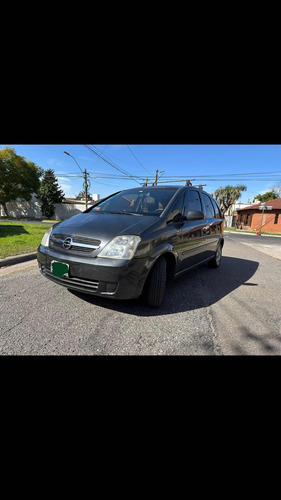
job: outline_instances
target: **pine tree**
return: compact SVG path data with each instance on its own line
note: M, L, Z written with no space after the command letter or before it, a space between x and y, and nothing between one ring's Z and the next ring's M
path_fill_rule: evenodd
M43 217L50 218L54 217L55 209L54 204L61 203L65 195L63 191L59 187L58 182L55 176L53 169L49 169L45 171L39 190L39 197L42 202L41 209Z

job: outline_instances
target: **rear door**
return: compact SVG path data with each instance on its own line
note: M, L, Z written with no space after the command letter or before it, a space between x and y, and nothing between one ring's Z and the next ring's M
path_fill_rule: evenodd
M205 217L205 223L203 231L204 231L206 238L206 258L213 256L216 251L221 235L221 219L217 218L219 216L217 206L216 209L211 197L204 192L200 192L200 196L202 201L203 206L203 210Z

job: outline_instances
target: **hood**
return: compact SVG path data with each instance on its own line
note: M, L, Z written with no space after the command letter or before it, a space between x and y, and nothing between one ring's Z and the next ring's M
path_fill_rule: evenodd
M140 216L125 214L111 214L99 212L100 213L83 213L72 217L56 225L53 232L67 235L68 236L79 236L93 238L99 240L104 244L117 236L124 234L140 235L142 231L146 229L158 220L159 220L159 216Z

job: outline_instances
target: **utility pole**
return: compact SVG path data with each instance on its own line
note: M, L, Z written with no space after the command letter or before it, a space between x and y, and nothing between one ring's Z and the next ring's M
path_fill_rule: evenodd
M81 171L83 175L84 179L85 197L85 207L87 211L88 203L88 183L87 176L90 174L86 171L86 167L84 171L84 173L75 158L70 154L68 152L64 151L65 154L72 157Z
M158 168L156 171L155 178L155 182L152 184L157 186L158 178L158 174L161 173L165 172L165 170L158 171Z
M84 179L85 193L85 207L87 211L88 203L88 184L87 175L89 175L89 172L88 174L85 167L84 175Z
M261 203L259 207L259 210L262 210L262 215L261 220L260 229L256 234L261 236L262 225L263 221L264 211L267 210L272 210L272 206L265 206L265 202L263 203Z

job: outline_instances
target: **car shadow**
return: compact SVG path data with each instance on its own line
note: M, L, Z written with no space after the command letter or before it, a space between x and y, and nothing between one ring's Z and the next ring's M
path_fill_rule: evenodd
M179 278L167 283L163 304L160 308L153 309L147 306L144 298L128 300L117 300L99 297L70 290L68 291L78 298L91 304L112 310L132 315L145 317L167 315L207 307L217 302L237 288L241 286L257 286L257 283L253 282L247 283L254 275L260 264L255 261L242 259L231 257L223 257L219 269L213 269L205 264L186 273Z

